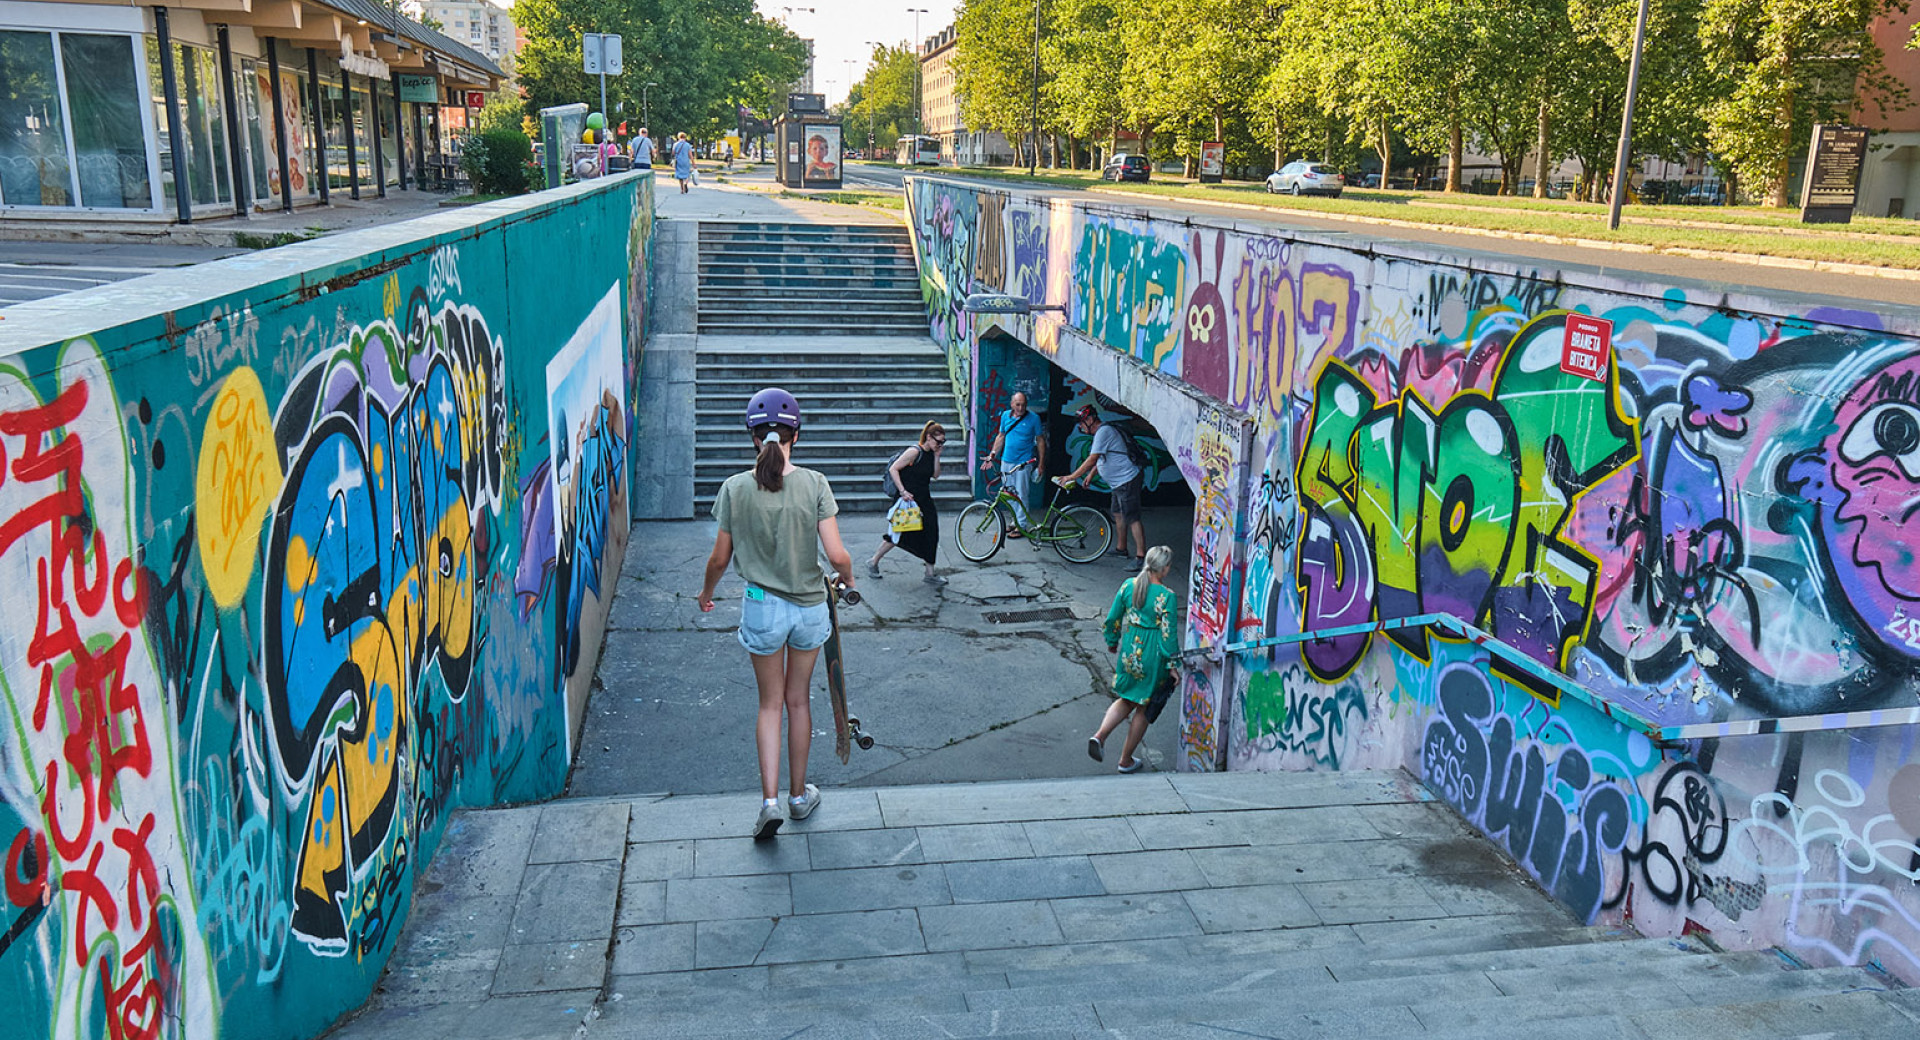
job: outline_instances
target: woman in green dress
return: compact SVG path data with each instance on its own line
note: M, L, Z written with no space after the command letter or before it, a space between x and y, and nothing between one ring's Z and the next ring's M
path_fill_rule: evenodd
M1088 754L1096 761L1103 761L1103 743L1111 732L1131 717L1118 768L1121 773L1137 773L1144 763L1134 756L1149 724L1157 717L1175 683L1176 656L1180 651L1176 630L1177 596L1164 584L1172 559L1171 548L1161 544L1146 551L1141 573L1121 584L1102 629L1107 647L1119 656L1113 681L1114 700L1088 744Z

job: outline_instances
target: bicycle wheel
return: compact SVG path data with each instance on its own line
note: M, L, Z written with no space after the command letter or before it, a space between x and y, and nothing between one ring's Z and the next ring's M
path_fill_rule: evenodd
M1005 540L1005 518L988 502L976 501L964 508L956 521L954 534L956 546L964 557L976 563L989 559L1000 549Z
M1108 517L1095 508L1084 505L1068 506L1055 517L1049 528L1048 537L1056 551L1069 562L1088 563L1100 558L1111 545L1112 533Z

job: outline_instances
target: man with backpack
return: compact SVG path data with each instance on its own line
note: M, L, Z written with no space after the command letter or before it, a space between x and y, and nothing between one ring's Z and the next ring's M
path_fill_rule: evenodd
M1004 485L1014 495L1019 522L1025 524L1028 518L1027 509L1034 480L1044 466L1046 440L1043 426L1037 414L1029 412L1026 394L1016 391L1010 399L1009 408L1001 414L993 442L980 467L982 471L989 470L997 460L1000 464ZM1022 537L1016 528L1009 532L1010 537Z
M1134 548L1131 560L1136 567L1142 563L1146 549L1140 506L1147 457L1130 433L1116 424L1103 423L1093 405L1088 404L1077 413L1076 426L1093 439L1087 458L1072 472L1056 481L1066 487L1080 480L1095 467L1112 492L1111 510L1115 526L1116 542L1108 554L1127 558L1128 536L1130 531Z

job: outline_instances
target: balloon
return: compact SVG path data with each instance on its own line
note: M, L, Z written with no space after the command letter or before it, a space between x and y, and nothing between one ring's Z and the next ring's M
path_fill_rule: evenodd
M604 128L606 124L605 118L603 114L599 112L592 112L587 117L586 125L591 128L596 130Z
M588 144L594 143L594 131L590 129L582 132L582 142Z

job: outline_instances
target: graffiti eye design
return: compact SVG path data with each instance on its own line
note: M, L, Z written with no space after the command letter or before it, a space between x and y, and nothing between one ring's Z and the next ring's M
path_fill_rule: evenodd
M1920 409L1904 403L1886 402L1871 408L1852 424L1840 446L1840 454L1848 462L1857 465L1882 455L1891 457L1909 479L1920 480Z

